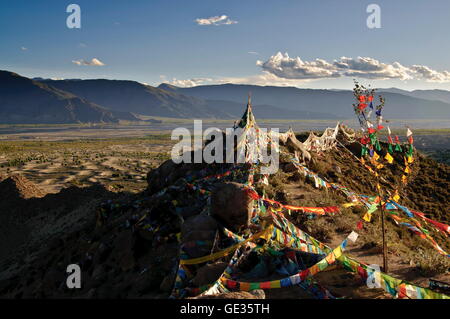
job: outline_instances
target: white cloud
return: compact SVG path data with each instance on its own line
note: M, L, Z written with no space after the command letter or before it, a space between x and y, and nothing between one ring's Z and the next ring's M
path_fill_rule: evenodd
M262 69L281 78L290 79L306 79L329 78L338 77L341 75L336 71L336 67L326 61L321 59L317 59L311 62L303 61L299 57L291 59L287 53L283 54L279 51L276 55L272 56L266 62L258 61L255 63L263 68Z
M322 59L316 59L312 61L304 61L299 57L291 58L287 53L283 54L279 52L265 61L257 61L256 65L262 68L261 74L239 77L222 77L179 79L173 78L172 81L167 81L164 75L160 75L161 81L180 87L190 87L209 84L223 84L227 83L240 84L268 85L273 86L293 86L297 87L314 80L336 78L362 78L374 80L391 80L395 79L403 81L412 80L423 80L427 82L450 82L450 71L444 71L440 72L425 66L420 65L404 66L398 62L388 63L384 63L371 57L360 57L354 58L344 57L330 62Z
M411 68L415 73L417 78L425 79L428 82L439 82L441 83L446 82L450 82L450 72L448 71L443 71L441 72L433 70L430 68L426 66L417 65L413 65Z
M246 53L254 55L259 55L259 53L255 51L249 51Z
M230 19L227 15L222 15L220 16L215 16L207 18L198 18L194 21L199 25L227 25L236 24L239 22Z
M29 49L23 46L21 48L22 51L26 51Z
M181 80L179 80L175 78L174 78L166 83L179 87L192 87L205 84L208 82L214 81L212 79L208 78L196 78Z
M104 66L105 64L98 59L97 58L93 58L89 61L88 61L82 59L78 60L74 60L71 62L77 65L84 66Z
M411 71L406 67L397 62L390 64L383 63L375 59L368 57L357 57L356 59L345 57L341 57L340 60L335 60L333 65L337 67L338 71L342 73L343 76L368 78L371 79L396 79L405 80L412 79Z
M286 79L280 78L268 72L263 71L262 74L240 77L228 77L206 78L195 78L189 79L179 80L175 78L171 81L162 81L179 87L192 87L201 85L216 84L227 84L225 83L240 84L266 85L277 86L296 86L299 84L299 80L295 79ZM310 80L304 80L300 82L307 82Z
M390 79L408 80L413 79L424 80L428 82L450 82L450 71L439 72L426 66L414 65L410 67L404 66L398 62L388 63L384 63L371 57L359 57L355 58L343 57L332 62L317 58L313 61L303 61L300 57L292 58L286 53L279 52L265 61L257 61L257 65L261 67L264 71L284 79L289 79L304 80L345 77L356 77L381 80Z

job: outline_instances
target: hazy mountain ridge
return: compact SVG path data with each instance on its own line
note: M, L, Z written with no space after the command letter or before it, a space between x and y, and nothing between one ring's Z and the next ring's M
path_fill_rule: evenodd
M255 115L262 119L336 119L353 117L353 108L354 98L351 90L300 89L295 87L285 87L227 84L199 86L188 88L183 88L164 83L156 87L134 81L101 79L83 80L78 79L62 80L43 79L39 78L30 79L8 71L0 71L0 123L66 123L89 122L116 122L120 120L137 121L136 115L176 118L196 118L235 119L241 116L246 103L248 92L252 92L252 102ZM378 90L386 99L386 107L383 115L385 119L435 119L450 118L450 92L443 90L423 90L407 91L394 88Z
M121 112L112 112L100 106L80 98L70 93L51 87L44 83L38 82L8 71L0 71L0 123L66 123L89 122L118 122L118 116L125 118L133 119L135 117L131 113Z
M300 111L305 110L314 110L314 112L327 113L335 116L348 118L353 116L352 102L354 103L353 91L347 90L301 89L293 87L259 86L253 85L240 85L230 84L199 86L187 88L180 88L165 84L161 84L159 87L164 89L182 93L200 98L209 99L229 100L237 102L238 98L251 92L254 105L260 104L275 105L281 108ZM414 96L392 92L380 88L380 93L386 98L386 106L384 114L386 118L414 118L419 119L442 118L450 118L450 103L446 103L442 101L426 98L424 92L416 92ZM404 90L395 89L399 91Z
M246 102L247 92L237 96L234 100L218 99L208 99L192 96L179 92L177 87L168 85L154 87L133 81L111 80L99 79L97 80L43 80L42 82L71 93L103 106L112 110L127 111L142 115L179 118L206 118L233 119L241 116ZM270 105L254 105L255 113L260 118L284 119L295 118L307 118L311 119L328 118L338 118L331 114L311 111L297 110L290 110Z
M74 94L88 100L113 110L120 111L127 111L142 115L168 117L180 118L201 117L215 117L216 113L210 111L205 101L201 99L157 88L134 81L97 79L93 80L44 80L43 82L55 87Z
M416 90L410 91L402 90L395 88L391 88L389 89L380 89L380 91L387 92L396 92L401 94L410 96L423 99L430 100L441 101L446 103L450 103L450 91L438 89L426 90Z

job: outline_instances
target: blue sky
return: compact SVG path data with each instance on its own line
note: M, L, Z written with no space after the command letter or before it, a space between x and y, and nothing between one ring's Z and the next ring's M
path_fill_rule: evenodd
M450 89L450 61L449 57L450 47L450 1L428 0L365 1L253 0L178 0L88 1L76 0L66 1L58 0L50 1L3 0L0 5L0 69L13 71L29 77L130 79L154 85L167 81L182 85L222 83L226 82L283 85L314 88L351 88L355 72L361 76L362 81L378 87L397 87L406 89L427 88ZM71 2L81 6L81 29L68 29L66 25L66 8ZM377 3L381 9L381 29L368 29L366 8L369 3ZM224 15L236 23L217 25L200 25L194 20ZM104 66L78 65L72 61L90 61L94 58L102 62ZM357 62L351 76L346 68L353 62ZM335 59L339 63L345 62L345 67L336 69ZM318 58L326 62L326 66L314 62ZM378 65L379 71L371 71L374 64ZM357 57L368 57L372 59L361 61ZM323 76L327 71L336 76ZM349 59L342 62L343 55Z

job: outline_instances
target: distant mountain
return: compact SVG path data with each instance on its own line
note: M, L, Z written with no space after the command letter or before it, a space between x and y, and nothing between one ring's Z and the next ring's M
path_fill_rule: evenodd
M264 105L258 104L256 105L252 105L253 112L256 118L265 119L339 119L340 117L328 113L324 113L309 111L295 110L291 110L271 105ZM214 110L225 112L228 117L232 119L236 119L241 117L243 113L243 107L246 102L246 97L243 95L241 103L221 100L206 100L209 107Z
M223 117L227 115L219 109L213 111L208 107L207 102L202 99L184 95L173 91L168 91L139 83L134 81L118 80L95 79L93 80L42 80L42 83L50 85L54 87L71 93L112 110L132 112L138 114L152 116L179 118L185 118L202 117L206 118L217 117Z
M129 111L140 115L182 118L205 118L234 119L242 115L246 101L247 93L240 95L233 101L222 99L207 99L199 97L195 97L179 92L177 87L166 84L157 88L134 81L110 80L101 79L95 80L47 80L42 80L42 82L62 90L66 91L113 110L122 111ZM296 118L307 118L311 119L326 118L338 118L330 114L311 111L290 110L270 105L254 105L255 115L261 118L283 119Z
M285 87L223 84L182 88L164 83L157 87L147 85L133 81L97 79L89 80L72 79L68 80L37 79L29 79L7 71L0 71L0 123L65 123L88 122L116 122L120 120L138 121L140 115L160 117L181 118L200 118L235 119L241 117L247 98L247 94L251 92L254 112L258 118L267 119L336 119L353 117L352 105L354 98L351 90L300 89L293 87ZM450 92L442 90L417 90L411 92L394 88L379 90L387 100L384 115L385 119L433 119L450 118Z
M428 100L441 101L446 103L450 103L450 91L444 90L435 89L431 90L416 90L410 91L400 90L395 88L391 88L389 89L382 89L379 91L387 91L392 92L393 90L400 91L401 91L401 94Z
M316 89L301 89L293 87L283 87L227 84L217 85L198 86L189 88L180 88L165 84L161 84L159 88L200 98L212 100L227 100L237 102L242 102L242 97L247 95L250 91L252 94L252 100L255 105L261 104L268 105L273 105L283 109L299 111L312 111L324 114L331 114L336 117L344 117L348 118L353 116L352 102L354 104L354 98L351 90L344 91ZM397 89L389 91L389 89L383 89L383 95L386 100L386 105L384 114L385 118L421 119L446 118L450 118L450 104L439 100L433 100L427 99L421 96L412 96L405 91Z
M135 118L132 114L120 112L112 112L100 106L80 98L70 93L55 88L8 71L0 71L0 123L66 123L89 122L117 122L119 117L131 119Z

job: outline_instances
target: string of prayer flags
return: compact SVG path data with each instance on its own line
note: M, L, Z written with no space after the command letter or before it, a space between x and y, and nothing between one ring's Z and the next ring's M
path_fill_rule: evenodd
M346 269L357 273L365 280L367 279L369 274L373 274L375 278L377 278L382 288L393 296L399 298L406 293L407 298L416 299L450 299L450 297L446 295L438 293L426 288L419 287L389 276L383 273L377 271L364 264L342 254L336 258ZM283 217L279 215L274 216L274 221L280 221L280 217L284 223L290 223L288 229L295 233L297 229L300 234L307 240L313 244L321 247L321 249L329 254L331 250L329 247L305 233L297 228ZM375 198L375 200L379 200L379 198ZM400 292L401 288L403 292Z
M379 285L379 287L383 289L395 298L424 299L450 299L450 297L444 294L433 291L429 289L417 286L390 276L355 260L343 254L337 260L348 270L357 273L365 282L369 276L375 279L375 283Z
M438 251L438 253L442 255L450 258L450 254L449 254L441 248L438 244L427 232L427 230L421 227L420 223L419 223L413 219L410 219L402 218L394 214L390 214L389 216L395 220L397 224L407 227L408 229L421 238L428 241L434 248L434 249ZM411 222L415 223L416 225L417 226L412 225Z
M312 266L298 273L282 279L262 282L241 282L221 277L221 280L223 285L231 289L238 289L242 291L247 291L257 289L272 289L290 287L304 281L309 277L314 275L336 262L337 259L342 256L343 252L346 248L349 240L356 240L357 235L354 231L348 236L347 236L341 244L330 252L330 253Z
M236 250L236 249L250 241L256 240L257 239L262 238L267 240L271 235L273 230L273 226L269 226L268 228L250 237L239 243L225 249L221 251L205 256L196 258L188 259L180 259L180 265L188 265L197 264L220 258L228 255Z
M450 226L433 220L429 218L425 217L425 214L420 212L412 211L412 213L425 221L430 223L434 225L438 231L439 231L447 235L449 235L450 233Z
M281 203L277 201L262 197L257 192L252 189L248 188L246 191L252 199L257 200L261 200L267 203L272 205L276 205L290 211L301 211L305 213L311 213L319 215L332 214L339 213L340 211L339 206L313 207L298 206L290 205L286 205Z

